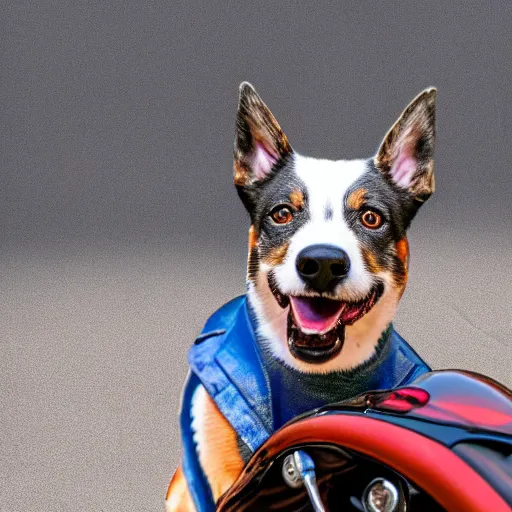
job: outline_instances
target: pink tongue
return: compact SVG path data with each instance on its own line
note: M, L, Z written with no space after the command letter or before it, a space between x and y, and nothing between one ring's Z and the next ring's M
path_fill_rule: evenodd
M346 307L341 316L341 320L345 325L349 325L353 322L355 318L357 318L360 313L363 306L361 305L359 306Z
M344 303L337 301L321 298L290 297L290 301L295 321L301 330L317 333L323 333L332 329L337 322L344 308Z

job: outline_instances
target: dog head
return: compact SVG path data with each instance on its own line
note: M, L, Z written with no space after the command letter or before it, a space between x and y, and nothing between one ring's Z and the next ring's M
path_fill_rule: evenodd
M306 372L326 372L354 367L371 357L382 333L391 321L407 281L409 252L406 231L418 209L434 190L433 159L435 128L435 89L427 89L414 99L386 135L376 155L370 159L333 161L306 157L293 150L285 134L270 111L250 84L244 82L240 88L234 156L234 180L239 194L250 215L248 275L248 297L257 317L259 336L267 349L287 364Z

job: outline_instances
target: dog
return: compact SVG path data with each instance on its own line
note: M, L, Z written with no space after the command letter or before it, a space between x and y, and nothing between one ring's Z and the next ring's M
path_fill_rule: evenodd
M229 489L254 451L279 427L299 414L333 401L340 401L370 389L387 389L410 382L431 369L395 331L391 324L407 282L409 257L407 231L418 210L434 191L435 88L426 89L411 102L385 136L375 156L364 159L334 161L304 156L296 152L268 107L248 82L240 85L234 153L234 184L250 216L247 294L225 305L210 318L188 355L191 369L183 394L180 420L183 446L182 460L170 483L166 500L167 510L214 510L216 501Z

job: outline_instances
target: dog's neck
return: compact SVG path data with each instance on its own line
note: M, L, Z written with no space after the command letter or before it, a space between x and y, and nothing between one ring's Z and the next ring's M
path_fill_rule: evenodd
M343 357L346 345L336 358L340 360L335 368L329 371L304 371L299 364L290 364L284 357L280 357L276 347L282 347L282 340L278 338L269 339L262 336L262 328L257 311L254 307L254 295L249 293L248 309L250 319L255 328L256 338L261 354L265 372L268 377L271 391L273 425L275 429L279 428L289 420L307 411L312 410L330 403L339 402L357 395L374 387L375 378L379 371L379 367L389 354L392 325L389 321L374 339L368 337L367 345L370 350L370 355L365 357L368 352L359 351L360 357L357 363L348 367L344 362ZM353 344L357 350L357 333L345 339L345 344ZM355 349L351 354L358 354Z
M260 347L289 367L304 373L313 373L322 374L340 371L347 371L358 367L374 357L383 332L392 321L394 317L399 299L398 293L393 287L388 287L379 301L370 312L345 330L345 339L342 351L330 360L321 364L311 364L296 359L289 351L287 339L287 324L288 308L281 308L276 301L268 285L267 279L261 277L256 283L248 282L248 302L254 319L256 335Z
M268 374L271 390L274 428L278 428L291 419L307 411L332 403L343 401L358 395L375 387L375 381L381 365L387 358L391 348L391 339L392 325L390 324L385 330L378 341L374 354L369 360L350 370L330 372L326 374L310 373L304 373L288 366L280 360L276 359L268 349L262 347L261 352L266 374Z

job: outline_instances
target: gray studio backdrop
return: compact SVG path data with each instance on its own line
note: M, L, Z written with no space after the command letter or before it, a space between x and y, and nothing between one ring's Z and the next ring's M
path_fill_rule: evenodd
M397 328L434 367L461 367L481 371L512 385L512 212L512 137L511 2L357 2L109 1L2 1L0 99L1 148L0 345L0 511L161 511L168 479L180 456L177 414L181 386L187 370L186 351L209 313L228 299L244 291L247 217L231 184L232 146L238 83L249 79L273 110L298 152L329 158L370 156L405 105L425 86L438 86L437 191L411 227L411 279L396 321Z

